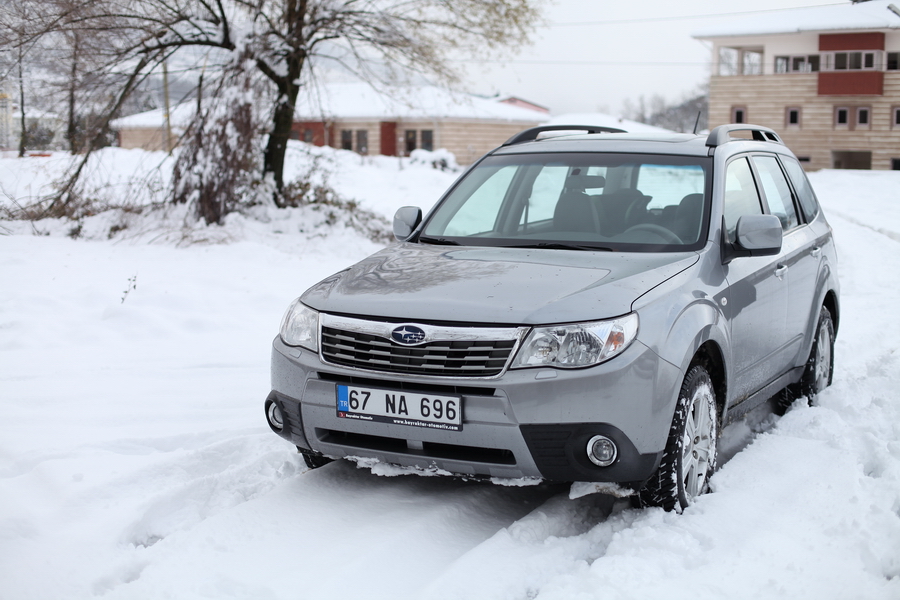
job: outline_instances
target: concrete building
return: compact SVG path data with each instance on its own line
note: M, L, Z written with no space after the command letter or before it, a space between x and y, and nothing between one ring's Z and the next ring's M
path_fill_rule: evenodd
M435 86L423 85L377 90L364 82L323 84L298 99L293 134L294 138L318 145L326 145L367 154L406 156L416 149L434 150L442 148L453 152L459 164L469 164L519 131L546 122L549 118L548 109L517 99L511 103L508 97L492 99L452 92Z
M138 148L153 151L169 151L178 145L181 136L192 120L196 111L196 105L193 101L173 106L167 119L165 109L156 109L124 117L111 121L110 126L117 134L119 147L127 149Z
M886 0L874 0L785 10L737 20L695 33L693 37L712 43L712 69L709 98L709 127L735 121L768 126L778 131L808 169L833 168L870 169L900 169L900 8Z

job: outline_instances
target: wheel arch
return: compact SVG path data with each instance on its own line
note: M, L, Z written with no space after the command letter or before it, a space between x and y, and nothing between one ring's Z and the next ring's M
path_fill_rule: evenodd
M837 295L834 290L828 290L823 301L823 306L828 309L830 314L831 314L835 337L838 332L840 319L839 310L839 303Z
M720 346L714 340L708 340L698 348L689 364L687 372L695 365L703 365L712 380L716 398L717 409L720 422L723 422L727 395L727 372L723 353Z

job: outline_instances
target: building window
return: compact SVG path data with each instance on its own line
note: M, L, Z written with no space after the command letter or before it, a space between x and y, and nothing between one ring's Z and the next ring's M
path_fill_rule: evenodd
M779 56L775 57L775 73L805 73L818 72L820 69L820 59L819 55L801 55L799 56Z
M900 158L892 158L891 161L891 169L894 170L900 170Z
M761 75L763 72L763 50L756 48L739 48L719 47L718 74L722 76L747 75Z
M900 128L900 107L892 107L892 128Z
M834 126L837 128L849 128L849 115L850 113L849 108L843 107L836 107L834 114Z
M364 155L368 155L368 130L356 130L356 150L359 154Z
M352 130L341 130L341 149L346 150L352 150L352 142L353 134Z
M309 128L305 128L303 132L303 140L305 143L312 144L314 139L314 134L313 130Z
M411 154L417 147L417 130L405 130L405 152L407 156Z
M825 63L825 70L834 70L838 71L847 70L874 70L882 68L884 51L867 51L839 52L826 53L823 55Z
M889 52L887 53L886 70L900 70L900 52Z
M788 128L800 128L801 124L801 109L798 107L789 107L786 109L785 120L785 126Z
M733 76L739 74L738 70L739 50L732 48L726 48L724 47L719 49L718 74L722 76Z
M731 108L731 122L733 123L740 124L747 123L747 112L746 107L736 107Z
M872 151L844 151L834 150L832 153L832 168L841 169L871 170L872 159Z
M433 130L422 130L420 136L421 134L421 146L423 150L432 151L434 150L433 135Z
M858 107L856 113L856 129L868 129L870 126L870 118L871 112L870 108L866 107Z
M761 51L749 50L744 50L742 53L742 75L761 75L762 73L763 55Z

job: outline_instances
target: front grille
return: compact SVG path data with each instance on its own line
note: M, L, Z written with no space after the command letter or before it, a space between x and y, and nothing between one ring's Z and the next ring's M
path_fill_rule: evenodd
M476 327L447 324L404 323L368 320L321 313L320 318L320 342L321 356L326 363L385 373L435 376L442 377L487 378L501 374L528 328L522 327ZM409 328L419 331L425 342L417 345L403 345L392 340L392 332Z
M330 363L376 371L424 375L463 377L488 377L497 375L502 372L516 343L516 339L500 340L454 340L429 342L418 346L401 346L384 337L371 334L322 326L322 352L326 361Z

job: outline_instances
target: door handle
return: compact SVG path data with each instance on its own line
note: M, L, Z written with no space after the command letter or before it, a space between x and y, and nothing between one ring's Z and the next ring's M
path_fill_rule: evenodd
M819 258L822 252L822 248L820 247L814 247L810 252L811 255L815 258Z
M785 265L778 265L775 271L775 275L777 278L782 279L787 272L789 268Z

